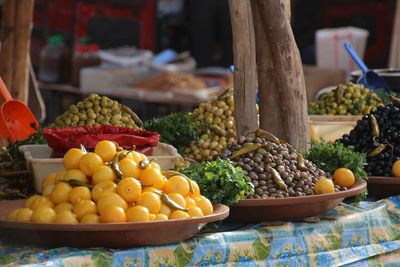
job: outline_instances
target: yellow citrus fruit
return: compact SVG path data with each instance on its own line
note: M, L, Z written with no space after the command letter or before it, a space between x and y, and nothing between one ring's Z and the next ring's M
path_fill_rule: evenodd
M92 178L92 183L94 184L98 184L99 182L106 181L113 181L117 178L115 173L110 166L99 166L94 172Z
M152 161L149 166L149 167L153 168L158 169L161 171L161 167L160 166L156 161Z
M101 158L101 157L94 153L90 152L82 156L79 162L79 169L84 172L87 176L92 176L96 169L103 165L103 161Z
M31 220L32 222L41 223L52 223L56 215L56 212L52 208L44 206L41 206L34 210L31 216Z
M91 192L92 199L96 202L100 199L100 197L106 194L115 192L116 190L116 184L112 181L103 181L98 183L93 187L93 188Z
M176 210L172 212L169 218L169 219L173 220L174 219L186 219L190 218L189 214L183 211L179 210Z
M64 171L58 172L56 174L55 178L56 182L58 181L65 180L65 175L66 177L67 172L65 169Z
M25 205L25 207L30 208L32 207L32 205L36 199L40 198L42 196L38 195L34 195L30 197L26 200Z
M145 155L135 151L131 151L127 156L126 158L133 160L138 164L141 161L145 159L147 159L147 157Z
M162 203L160 209L159 214L163 214L167 216L168 217L169 217L172 211L171 208L170 208L164 203Z
M6 219L11 220L15 220L17 213L23 208L18 208L13 210L7 214Z
M179 175L175 175L175 176L170 177L166 183L164 189L166 193L177 193L182 195L185 196L189 193L189 184L188 180L184 177Z
M137 178L139 177L140 169L137 163L133 160L128 158L125 158L119 161L119 167L122 173L123 173L123 177L130 177Z
M192 207L196 207L196 203L194 199L188 196L187 196L185 197L184 197L186 204L186 208L188 208L188 209Z
M139 181L134 178L123 178L118 184L116 190L117 194L119 194L127 203L131 203L135 202L140 198L142 191L141 185Z
M27 222L31 221L31 217L33 213L33 210L28 208L21 208L17 214L16 213L15 220L18 221L23 222Z
M91 200L91 193L87 186L78 186L73 188L69 195L69 202L73 204L74 205L78 203L79 201L84 200Z
M107 206L103 211L100 216L100 222L105 223L120 223L125 222L127 221L127 217L125 213L124 209L118 206L110 205L112 206Z
M85 173L78 169L69 169L65 175L64 180L77 180L84 183L87 183L88 181L87 177Z
M150 220L150 214L148 208L145 207L140 205L136 205L132 207L131 207L126 211L127 219L130 222L145 222Z
M164 177L159 169L153 168L149 166L147 168L140 170L140 180L143 185L145 185L150 186L157 189L162 189L164 186L165 182Z
M65 210L56 214L56 215L54 218L53 223L60 224L77 224L79 223L75 215L69 210Z
M203 196L199 196L201 197L195 198L196 206L200 208L205 216L212 214L213 214L213 207L211 202L210 201L210 200Z
M83 200L74 205L73 210L73 211L76 215L79 221L80 220L86 215L89 214L97 214L97 209L96 205L93 201L89 200Z
M142 193L138 202L137 203L137 204L148 208L149 212L154 214L158 214L161 206L161 203L160 196L155 193L151 192L146 192Z
M112 160L115 155L117 151L117 147L116 144L110 141L101 141L96 144L94 152L101 157L104 162L108 162Z
M80 221L81 224L95 224L100 223L100 216L96 214L95 214L91 213L93 214L88 214L83 217Z
M104 210L109 206L115 206L123 208L125 210L127 209L128 205L121 196L120 196L116 193L109 193L100 197L100 198L97 203L97 208L100 215L101 215Z
M191 217L200 217L204 216L202 210L198 207L191 207L187 212L190 216Z
M315 192L318 194L326 194L335 192L334 184L332 181L332 180L325 178L320 178L315 184Z
M149 219L150 221L154 221L156 219L156 215L154 214L149 214Z
M192 184L192 188L194 192L195 193L189 193L191 197L192 196L200 196L200 190L199 186L196 181L190 180L191 186Z
M42 193L42 196L50 197L51 194L55 186L55 184L49 184L48 186L47 184L47 188L46 186Z
M60 203L54 207L55 212L58 213L62 212L63 211L72 211L73 207L74 207L71 203L67 202L64 202Z
M48 175L47 175L43 181L41 186L41 190L44 191L47 186L50 185L54 185L56 181L56 173L52 173Z
M392 172L395 177L400 177L400 160L396 160L398 161L395 161L392 167Z
M35 199L30 207L33 211L34 210L38 208L43 206L53 208L54 206L54 204L50 198L43 196L41 196Z
M162 193L161 190L157 189L153 187L146 187L148 186L144 187L142 184L142 192L155 192L160 194Z
M185 198L181 195L177 193L171 193L167 194L169 198L175 202L183 208L186 208L186 202Z
M336 170L333 175L333 179L334 183L342 187L346 187L349 188L354 185L355 181L355 179L354 175L352 171L346 168L340 168Z
M160 214L162 213L158 214L157 214L154 220L157 221L161 221L168 220L168 216L164 214Z
M84 153L81 149L75 148L73 148L68 150L64 157L63 164L64 162L64 167L66 170L73 169L79 169L79 162Z
M52 193L51 194L51 199L56 205L62 202L67 202L69 199L69 195L72 190L72 187L68 184L64 182L58 182L53 189Z

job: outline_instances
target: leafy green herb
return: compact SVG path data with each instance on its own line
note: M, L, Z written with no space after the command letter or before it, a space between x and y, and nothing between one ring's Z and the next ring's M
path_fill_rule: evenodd
M398 96L400 95L393 91L391 91L388 93L382 88L375 91L375 93L379 96L377 97L381 98L384 104L384 105L388 105L388 104L392 103L389 98L389 96L400 97Z
M221 203L229 206L235 204L240 200L244 199L253 194L254 188L252 184L246 181L246 178L241 168L234 165L234 163L228 160L222 159L216 159L216 160L199 164L193 164L179 171L187 176L197 182L200 188L202 195L206 196L213 203Z
M171 144L179 150L184 147L190 144L191 141L198 140L199 136L194 122L191 115L188 113L179 112L181 113L173 113L167 116L159 118L148 120L144 122L144 127L146 130L155 131L159 133L161 137L161 142Z
M33 144L45 144L46 142L44 138L40 127L35 132L26 139L22 141L18 141L12 142L10 139L7 148L9 154L13 160L24 160L24 156L22 152L19 150L19 146Z

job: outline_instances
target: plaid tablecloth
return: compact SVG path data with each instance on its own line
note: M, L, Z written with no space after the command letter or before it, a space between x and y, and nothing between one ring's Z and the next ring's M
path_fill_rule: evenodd
M0 240L0 266L142 266L291 266L358 266L400 266L400 196L373 202L363 202L352 205L343 204L319 218L314 218L300 222L286 223L264 223L249 225L221 225L218 232L204 233L195 238L184 242L162 246L144 247L120 250L113 250L101 248L86 249L82 250L64 247L46 250L33 247L12 245Z

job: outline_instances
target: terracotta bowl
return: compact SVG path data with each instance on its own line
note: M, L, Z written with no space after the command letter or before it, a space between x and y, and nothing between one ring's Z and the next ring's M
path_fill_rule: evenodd
M287 220L292 220L320 215L334 208L346 198L359 194L365 191L368 183L364 180L358 180L350 189L334 193L299 197L292 197L277 199L249 199L240 201L230 209L229 221L242 222L278 221Z
M369 177L368 178L368 196L382 199L383 198L387 198L387 197L400 195L400 177L391 177L375 176L371 176Z
M0 236L14 242L39 246L52 247L66 246L83 248L84 247L96 247L123 248L135 246L156 245L160 245L182 241L192 237L198 233L207 223L221 220L225 218L229 215L229 207L219 204L214 205L214 214L198 218L179 220L162 221L138 223L87 224L83 225L28 223L6 220L5 218L8 213L15 208L22 207L25 200L16 200L12 201L0 201Z

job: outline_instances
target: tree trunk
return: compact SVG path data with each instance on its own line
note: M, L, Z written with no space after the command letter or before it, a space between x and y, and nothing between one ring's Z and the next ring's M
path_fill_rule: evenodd
M255 44L253 23L250 2L241 0L229 0L229 4L233 36L233 48L235 72L234 73L234 112L237 136L244 135L255 131L258 127L256 107L256 74L255 51Z
M262 23L257 23L256 28L257 33L264 31L263 36L257 36L258 40L257 44L262 46L257 48L258 54L258 64L261 65L259 72L259 77L266 76L260 81L261 95L261 106L263 110L260 114L262 126L273 132L278 134L278 137L288 142L298 149L304 151L307 147L307 142L309 135L306 92L303 70L299 53L293 34L290 23L290 4L289 0L253 0L253 10L259 12L255 19L260 19ZM262 51L262 49L268 49L270 52ZM276 96L272 91L276 90ZM267 121L272 118L271 123ZM261 40L265 37L265 41ZM267 56L271 58L263 58Z

